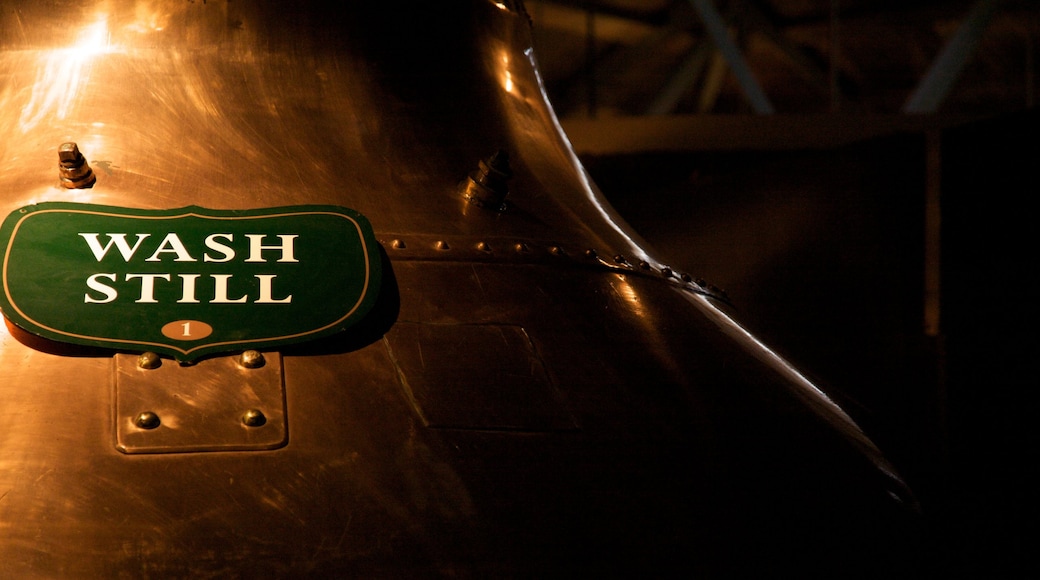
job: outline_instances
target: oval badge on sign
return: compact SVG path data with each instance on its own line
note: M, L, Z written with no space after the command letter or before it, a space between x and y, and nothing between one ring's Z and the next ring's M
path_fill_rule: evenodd
M23 207L9 215L0 228L4 248L0 308L8 321L27 331L51 340L97 347L165 353L186 362L208 354L297 343L340 332L364 316L376 300L380 279L378 248L368 221L356 211L336 206L300 206L234 211L190 207L174 210L146 210L72 203L45 203Z

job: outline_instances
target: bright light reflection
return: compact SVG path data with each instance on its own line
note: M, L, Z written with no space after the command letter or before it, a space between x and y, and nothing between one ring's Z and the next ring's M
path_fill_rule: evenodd
M169 11L172 3L167 3L164 5L154 2L137 2L135 8L135 20L125 28L128 30L140 34L145 34L163 31L168 23L173 14Z
M577 157L570 142L561 126L550 101L535 59L533 49L528 47L524 52L534 73L538 88L543 100L547 105L549 117L558 135L564 141L565 151L577 173L587 194L587 198L593 205L595 209L604 219L629 245L626 251L641 260L654 261L646 252L640 243L635 240L631 231L614 211L602 202L596 186L594 186L585 169Z
M86 27L78 36L77 41L73 47L69 50L75 53L81 58L91 57L108 51L110 47L109 42L109 35L107 23L107 18L102 17L96 22Z
M639 295L636 290L624 275L618 274L616 277L617 283L612 286L619 296L629 304L635 314L641 317L645 316L646 312Z
M510 60L508 52L503 51L500 58L502 67L502 86L506 92L513 94L516 88L512 76L510 69Z
M34 83L30 100L23 109L19 121L22 131L28 131L51 114L60 120L65 118L80 89L84 86L89 75L89 65L96 56L114 51L110 39L106 16L100 16L96 22L87 26L77 34L75 43L70 47L46 52Z

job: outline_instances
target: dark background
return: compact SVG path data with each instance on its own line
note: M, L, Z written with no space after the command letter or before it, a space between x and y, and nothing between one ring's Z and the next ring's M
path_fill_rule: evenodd
M536 50L550 99L584 164L605 196L671 265L726 290L742 322L838 398L891 458L919 496L935 541L931 556L938 572L990 577L1036 576L1037 488L1033 392L1040 384L1030 364L1037 347L1033 196L1037 196L1038 122L1035 94L1040 26L1040 5L1022 1L717 0L712 2L775 111L758 115L730 70L712 80L708 64L692 73L679 73L697 49L712 41L690 2L674 0L529 1ZM956 36L980 9L992 9L959 67L944 70L950 88L931 109L910 115L906 104ZM926 271L940 273L937 327L925 325ZM940 204L941 230L926 230L926 200L930 190ZM682 74L689 74L680 96L663 109L652 106ZM940 251L928 258L926 243Z
M1023 203L1038 192L1035 159L1038 114L1029 111L947 129L942 135L941 326L935 337L923 330L925 134L901 134L831 149L796 151L752 151L586 158L587 167L610 200L641 234L676 264L726 289L743 322L838 398L890 456L918 494L935 537L935 564L943 571L968 570L981 574L1034 571L1036 499L1034 403L1035 373L1026 368L1036 347L1032 216Z

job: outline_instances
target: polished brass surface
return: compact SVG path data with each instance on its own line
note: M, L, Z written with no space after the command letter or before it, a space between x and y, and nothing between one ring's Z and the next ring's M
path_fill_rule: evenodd
M497 430L546 431L574 429L578 426L569 412L561 394L552 384L526 330L518 326L495 324L426 324L399 322L385 337L387 348L399 371L404 391L427 427Z
M211 358L192 366L138 364L138 353L70 350L5 330L0 341L0 577L145 577L540 576L553 573L632 575L675 569L687 572L892 571L917 541L916 502L885 456L836 402L733 320L719 292L666 266L604 201L573 154L542 92L524 7L517 1L359 3L144 0L38 0L0 4L0 211L47 200L161 209L198 205L222 210L328 203L354 208L369 218L382 245L384 283L373 311L347 333L268 354L260 368L244 368L234 356ZM506 211L488 211L460 197L458 185L489 152L508 150L512 175ZM90 189L65 189L54 179L54 149L76 142L97 176ZM135 424L144 412L159 418L152 430Z

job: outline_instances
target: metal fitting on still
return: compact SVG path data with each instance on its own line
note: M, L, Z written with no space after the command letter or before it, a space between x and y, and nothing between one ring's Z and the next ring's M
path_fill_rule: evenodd
M96 183L96 177L85 158L80 151L77 144L73 142L66 142L61 145L58 152L59 162L59 177L62 187L69 189L81 189L90 188Z

